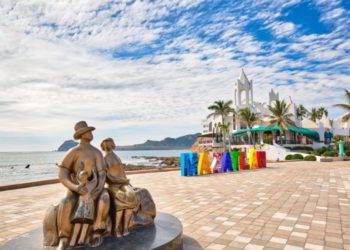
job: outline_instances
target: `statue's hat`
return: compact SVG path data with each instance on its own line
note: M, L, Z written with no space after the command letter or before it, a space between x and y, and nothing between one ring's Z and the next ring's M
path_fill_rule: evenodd
M93 127L88 126L86 122L84 121L80 121L77 123L76 124L74 128L75 132L73 136L75 140L80 139L80 138L83 134L88 132L91 131L95 130L95 128Z

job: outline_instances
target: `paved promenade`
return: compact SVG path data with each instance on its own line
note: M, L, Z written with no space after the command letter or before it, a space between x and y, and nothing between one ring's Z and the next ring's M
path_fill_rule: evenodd
M150 190L156 202L158 211L170 213L178 217L184 225L184 234L190 238L187 249L198 249L198 245L205 249L255 249L350 249L350 162L319 163L315 162L293 162L285 163L269 164L267 169L234 173L210 175L195 177L180 177L178 172L169 172L148 174L130 175L131 183L135 186L145 187ZM64 194L64 188L59 184L43 186L0 192L0 245L13 238L41 226L41 221L48 206L59 201Z

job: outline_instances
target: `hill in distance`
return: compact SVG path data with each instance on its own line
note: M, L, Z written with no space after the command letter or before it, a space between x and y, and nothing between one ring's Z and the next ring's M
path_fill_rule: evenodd
M118 145L117 150L162 150L183 149L189 149L196 140L200 133L196 133L198 134L191 134L175 138L168 137L160 141L151 140L147 140L145 143L132 145L130 146L119 146Z
M147 140L145 143L126 146L118 146L116 150L162 150L185 149L189 149L196 140L200 133L195 133L197 134L191 134L175 138L172 138L168 137L160 141L151 140ZM67 151L71 148L77 145L79 143L73 140L67 140L56 150L59 151Z
M69 140L65 141L62 145L61 144L57 150L58 151L67 151L72 148L76 146L77 144L78 146L78 142L73 140Z

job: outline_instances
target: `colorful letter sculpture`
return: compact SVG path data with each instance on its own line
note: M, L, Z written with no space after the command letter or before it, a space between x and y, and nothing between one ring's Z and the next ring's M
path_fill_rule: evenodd
M193 176L197 174L198 155L197 153L182 153L180 156L181 172L181 176Z
M213 173L220 173L222 168L221 169L222 157L223 157L222 153L219 153L215 152L214 154L213 152L213 157L216 158L216 163L212 170L213 170Z
M258 165L259 168L266 168L266 152L264 151L256 151L256 153Z
M246 160L246 152L241 152L239 158L239 170L245 170L247 169Z
M210 174L211 172L209 157L207 152L202 152L204 153L200 153L199 158L198 165L198 169L197 171L198 175L206 174Z
M238 151L233 151L229 154L231 155L232 166L232 170L235 171L239 171L239 160L240 152Z
M229 152L224 152L222 159L221 166L221 172L225 172L232 171L232 163L231 158Z
M211 173L214 173L217 162L218 161L216 157L213 157L213 159L210 166L211 170Z
M248 160L249 160L248 162L251 170L252 169L256 169L258 166L257 158L256 153L256 149L254 148L250 148L248 154Z
M266 151L258 151L254 148L250 148L248 152L248 158L246 152L235 151L222 153L216 152L213 153L213 157L210 157L209 153L205 152L199 154L195 153L182 153L180 156L180 171L181 176L190 176L207 174L214 173L218 173L251 169L262 168L266 168Z

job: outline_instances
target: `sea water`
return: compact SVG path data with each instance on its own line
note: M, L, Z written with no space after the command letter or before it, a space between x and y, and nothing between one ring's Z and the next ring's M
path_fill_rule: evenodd
M41 180L53 178L57 178L58 174L58 167L55 165L61 160L65 153L66 152L0 152L0 185L4 184L17 183L37 180ZM151 165L158 164L141 157L146 156L165 157L178 156L183 152L187 152L190 150L146 150L144 151L116 151L116 153L121 159L123 163L137 165ZM31 167L26 168L27 164Z

